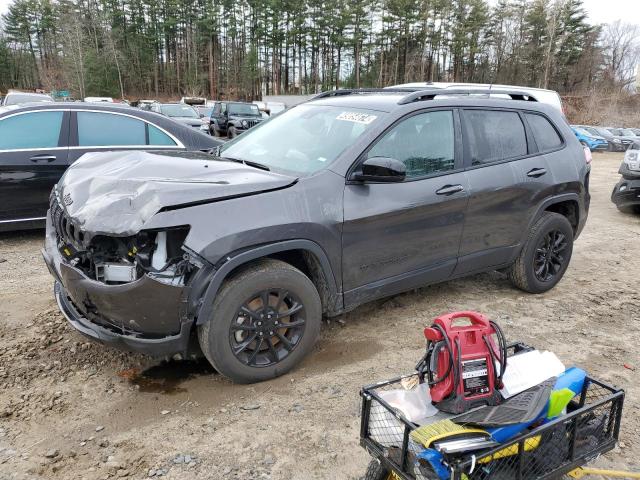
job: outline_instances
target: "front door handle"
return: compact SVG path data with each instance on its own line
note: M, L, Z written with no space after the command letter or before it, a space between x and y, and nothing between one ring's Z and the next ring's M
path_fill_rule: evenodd
M527 173L527 176L530 177L537 178L546 174L547 172L545 168L534 168Z
M32 157L31 156L30 161L37 163L48 163L52 162L56 160L56 156L52 155L36 155Z
M438 195L449 195L460 192L464 191L464 189L462 185L456 184L458 185L446 185L441 188L435 192Z

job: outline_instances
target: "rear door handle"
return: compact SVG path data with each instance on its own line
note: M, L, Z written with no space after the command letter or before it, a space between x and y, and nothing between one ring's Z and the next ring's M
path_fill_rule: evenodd
M545 168L534 168L527 173L527 176L530 177L536 178L545 175L547 172Z
M435 192L438 195L449 195L460 192L464 191L464 190L463 186L458 184L459 185L446 185L441 188Z
M52 155L36 155L32 157L31 156L30 161L37 163L48 163L52 162L56 160L56 156Z

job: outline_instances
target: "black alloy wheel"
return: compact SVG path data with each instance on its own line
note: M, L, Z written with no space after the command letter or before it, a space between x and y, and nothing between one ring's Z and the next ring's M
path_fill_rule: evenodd
M322 316L322 305L319 293L311 279L294 266L280 260L268 258L240 268L222 285L213 303L211 315L198 327L198 340L203 353L217 371L236 382L243 383L252 383L277 377L284 374L296 366L311 352L320 332Z
M234 355L245 365L253 367L269 367L282 361L294 350L304 335L306 323L304 306L298 298L288 290L280 289L268 289L257 293L244 302L237 312L235 321L230 325L229 338Z
M536 294L546 292L555 286L563 277L569 265L573 250L574 228L567 217L555 212L544 212L531 228L520 252L513 263L507 268L506 272L513 284L522 290Z
M534 259L534 272L537 279L542 282L547 282L552 281L557 274L561 271L565 261L565 254L568 244L566 235L558 230L552 230L542 237L536 248Z

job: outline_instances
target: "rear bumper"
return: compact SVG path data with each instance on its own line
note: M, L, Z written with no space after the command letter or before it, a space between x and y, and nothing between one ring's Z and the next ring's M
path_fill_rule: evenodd
M137 352L155 356L170 356L176 353L187 354L193 321L185 315L187 288L167 285L145 276L131 283L120 285L107 285L89 278L80 270L65 262L57 248L55 234L47 217L47 234L42 255L49 270L55 280L54 294L60 310L75 329L92 340L123 350Z

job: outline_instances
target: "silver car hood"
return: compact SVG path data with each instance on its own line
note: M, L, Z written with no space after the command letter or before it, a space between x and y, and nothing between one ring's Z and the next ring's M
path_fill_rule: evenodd
M297 178L266 171L239 163L223 160L208 154L193 152L158 152L128 151L91 153L86 154L68 169L57 186L56 194L67 214L77 226L87 232L123 236L132 235L143 229L146 222L162 209L177 209L232 198L257 194L288 187L296 182Z

